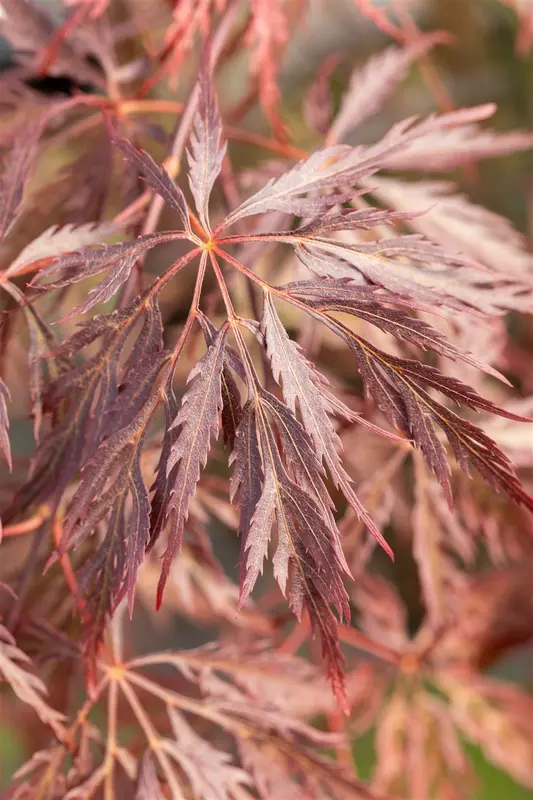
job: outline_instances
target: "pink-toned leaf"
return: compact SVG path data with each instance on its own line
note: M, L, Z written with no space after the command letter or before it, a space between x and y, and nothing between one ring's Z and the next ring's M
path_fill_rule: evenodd
M10 398L9 390L0 378L0 450L8 464L9 469L11 470L12 466L11 454L9 436L9 420L7 408L7 402Z
M455 193L454 183L422 181L409 182L380 177L372 181L374 194L382 200L399 211L425 211L426 213L413 215L409 221L409 226L444 246L459 249L494 270L492 281L521 280L531 282L533 258L527 247L526 239L511 224L508 220L491 211L475 204L465 195Z
M226 227L248 216L273 211L304 216L316 216L334 206L338 201L354 195L353 191L340 194L316 195L316 191L350 186L367 178L380 169L388 167L394 154L408 152L418 140L434 134L441 135L445 132L491 116L496 108L492 105L487 105L431 116L420 122L413 118L395 124L378 144L353 148L337 145L316 152L276 179L272 179L261 189L242 203L240 207L230 214L220 227Z
M447 130L431 131L412 140L406 148L385 158L382 166L387 169L399 170L434 171L434 172L447 171L481 159L498 157L533 148L533 134L523 131L501 133L480 129L477 125L465 124Z
M269 294L265 294L262 327L275 379L283 385L284 400L294 414L298 402L304 427L312 438L319 461L325 463L336 485L341 488L346 497L358 515L387 552L391 553L390 549L353 491L350 478L344 469L339 455L340 441L331 422L330 415L337 415L349 420L355 419L353 412L327 390L327 381L305 358L296 344L290 340L277 314Z
M380 110L388 98L400 83L405 79L412 64L418 59L423 56L444 38L442 34L434 33L426 36L418 37L414 43L403 48L393 46L371 57L362 67L356 68L351 77L349 85L343 97L341 107L331 127L327 138L329 143L342 141L364 121Z
M25 129L24 134L21 132L4 163L3 170L0 176L0 241L6 236L19 214L22 202L25 183L33 168L35 151L42 129L42 122L40 119Z
M222 124L216 98L210 77L204 69L200 76L200 93L198 105L193 124L188 154L189 166L189 182L201 223L208 232L210 230L209 215L209 201L212 189L221 169L223 160L226 150L226 143L222 141Z

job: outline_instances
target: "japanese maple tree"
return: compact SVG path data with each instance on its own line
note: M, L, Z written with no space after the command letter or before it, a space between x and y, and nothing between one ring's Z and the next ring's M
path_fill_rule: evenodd
M533 635L533 599L527 575L531 560L531 398L526 377L518 394L504 318L527 319L533 304L533 260L525 240L506 219L476 204L440 174L533 147L533 134L495 132L485 125L497 108L490 103L406 118L371 144L349 144L419 62L435 91L434 47L449 40L445 33L420 33L405 7L395 15L358 0L359 11L397 41L355 69L338 104L329 86L336 59L325 62L302 104L317 145L311 152L296 144L284 115L278 75L289 32L305 2L176 2L170 5L77 2L58 24L30 0L2 0L1 30L12 44L19 63L0 77L2 172L0 178L1 300L0 451L11 474L1 495L4 551L0 675L44 725L34 753L9 781L6 797L71 798L437 798L471 798L473 779L463 736L525 786L533 786L533 699L524 689L485 674L497 651ZM207 645L146 652L139 630L180 614L207 631ZM22 348L29 356L23 379L35 444L30 458L12 447ZM376 765L368 784L356 777L350 744L371 727L376 731ZM249 47L248 82L241 97L221 109L227 68ZM415 576L419 620L413 626L414 605L389 578L397 552ZM41 94L37 75L69 77L69 93ZM247 111L258 105L271 134L246 127ZM239 157L238 142L261 154L251 167Z

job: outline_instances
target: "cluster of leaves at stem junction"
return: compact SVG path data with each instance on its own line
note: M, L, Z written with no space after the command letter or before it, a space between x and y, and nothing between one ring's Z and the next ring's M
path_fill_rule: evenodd
M488 126L496 108L490 103L402 119L373 143L348 145L419 62L432 69L431 51L448 40L441 32L423 34L362 0L358 10L397 41L356 68L336 109L327 87L334 63L327 60L303 101L304 115L321 141L311 153L290 143L276 82L290 19L298 3L177 2L165 25L158 5L117 21L109 3L79 3L60 27L30 0L2 0L0 25L20 60L0 78L2 171L0 175L1 303L0 454L11 474L0 497L7 570L1 573L0 673L20 703L33 707L49 734L6 789L9 798L326 798L454 799L472 796L474 776L462 742L465 737L524 786L533 786L533 698L518 687L484 674L500 650L533 637L532 557L533 501L531 496L533 385L524 378L522 396L511 386L505 320L526 318L533 306L533 260L525 239L504 219L461 194L447 173L487 159L533 149L532 133L498 133ZM176 611L197 623L221 626L217 641L206 647L131 655L129 638L140 606L155 624ZM251 42L250 90L234 109L220 111L224 64ZM408 550L421 597L421 617L413 627L409 603L384 576ZM24 374L35 443L30 465L14 448L19 374ZM376 764L371 784L355 777L348 742L371 728L376 732ZM159 97L160 83L186 67L192 49L201 57L184 102ZM38 74L70 76L78 90L45 98L33 84ZM239 141L279 157L244 169L233 146ZM273 138L237 125L256 102L266 116ZM65 163L50 163L80 136L84 147ZM54 685L72 686L83 672L84 697L54 691ZM154 161L139 141L166 146L167 157ZM176 122L171 141L157 114L169 114ZM142 54L120 63L130 41ZM150 32L163 32L157 58Z

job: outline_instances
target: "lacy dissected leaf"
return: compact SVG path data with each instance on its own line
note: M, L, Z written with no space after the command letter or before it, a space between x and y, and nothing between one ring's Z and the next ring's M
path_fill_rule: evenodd
M112 412L112 431L82 470L80 483L72 499L65 519L64 530L59 549L59 556L80 546L85 539L94 535L102 522L103 537L95 552L84 564L77 574L80 597L83 596L86 615L86 630L85 651L90 679L94 673L94 660L108 617L127 593L131 615L133 608L137 572L142 562L149 539L150 525L150 498L141 470L140 459L146 431L160 396L158 376L170 355L165 351L145 355L130 372Z
M149 749L144 752L142 757L139 762L135 791L135 800L164 800L164 797L159 780L157 776L157 772L153 756Z
M478 311L484 314L497 315L504 308L522 307L525 301L520 296L524 290L522 286L494 295L494 277L476 266L472 259L444 248L418 235L397 236L369 243L355 243L346 231L343 238L335 239L307 236L295 242L296 255L309 270L321 277L349 279L379 286L396 295L402 295L429 307L437 305L446 306L454 310Z
M10 469L12 468L11 451L9 437L9 420L7 408L7 402L10 398L9 390L2 380L0 378L0 450Z
M464 529L460 521L447 505L437 484L428 473L424 463L417 457L415 464L415 502L412 518L413 544L413 555L417 563L422 596L426 611L427 623L436 629L449 619L455 622L454 601L464 584L467 577L459 564L472 564L475 552L472 537Z
M164 738L161 749L179 764L186 776L194 796L216 800L237 800L240 796L240 787L250 785L250 779L245 771L231 763L232 759L230 755L214 747L196 733L181 714L170 707L168 713L175 741Z
M149 154L136 148L126 139L113 135L112 141L122 152L126 160L136 168L150 188L159 194L167 204L179 217L185 230L190 232L190 227L188 211L186 201L181 190L163 167L158 166Z
M320 633L323 651L327 658L333 689L340 702L346 707L341 663L342 659L337 638L337 622L329 604L334 606L341 619L350 613L341 576L347 569L340 545L338 532L322 494L321 466L310 447L311 439L289 409L280 424L279 401L263 391L245 406L237 433L233 455L232 494L241 508L241 603L248 596L262 571L274 522L277 530L277 545L273 558L274 576L298 618L306 607L314 630ZM288 467L284 465L267 417L267 411L274 416ZM305 442L305 460L295 464L294 436L297 431L299 447ZM289 429L285 426L290 416L293 420Z
M390 549L358 499L351 485L351 480L343 467L339 454L340 440L333 426L330 416L337 415L352 421L356 418L353 413L327 390L327 381L310 363L302 354L297 344L290 340L277 314L270 295L265 292L262 328L275 379L283 385L284 399L291 412L295 412L298 403L304 427L312 439L319 462L325 463L336 485L341 488L347 499L375 537L390 554Z
M117 401L120 385L131 370L141 362L149 367L150 356L162 347L162 320L156 299L149 291L126 308L109 314L97 316L85 324L58 348L52 351L55 363L67 360L67 365L47 389L44 409L52 414L52 427L41 442L33 459L30 479L17 495L14 506L19 512L42 502L57 503L69 483L87 460L96 450L105 435L109 432L110 413ZM97 354L79 366L68 362L74 355L100 338L103 342ZM121 366L122 354L141 316L143 324L128 360Z
M352 798L356 800L386 800L383 796L375 794L337 764L318 752L341 742L339 736L311 728L290 706L290 697L301 695L303 689L314 689L313 709L328 708L331 700L324 684L314 667L293 657L262 649L209 646L193 650L152 654L132 660L128 674L132 686L138 686L166 700L178 745L183 744L182 766L192 783L191 788L202 785L198 797L231 798L230 787L249 786L263 798L278 797L274 790L282 788L282 797L300 799L304 795L314 800ZM183 698L175 692L164 691L141 673L141 669L157 664L174 666L187 680L198 685L202 701L191 704L186 698L187 728L183 729L181 713L173 720L174 710L181 707ZM241 768L233 766L224 750L215 755L190 722L195 717L214 722L235 740ZM178 758L178 747L163 740L162 744L173 758ZM305 717L310 708L304 703L299 708ZM195 762L189 743L194 744L198 757ZM213 779L219 772L219 789L213 785ZM248 792L237 796L249 798Z
M103 303L110 299L127 279L138 259L155 246L181 238L179 233L163 232L140 237L132 242L124 242L114 245L104 245L99 248L61 256L49 267L41 271L39 277L44 277L59 271L59 279L47 284L42 288L55 289L67 286L105 271L109 271L104 279L88 293L87 299L68 314L66 318L85 313L98 303Z
M383 166L387 169L398 170L447 171L480 159L502 156L524 150L530 150L533 146L533 134L523 131L501 133L480 129L476 124L465 124L448 130L432 131L415 139L404 149L385 158Z
M166 524L166 514L172 488L172 476L167 469L171 449L175 443L178 436L178 430L171 427L179 409L178 403L172 385L172 380L168 381L162 400L165 414L165 433L162 444L161 451L156 470L156 477L150 489L154 492L151 503L150 538L149 551L154 546Z
M337 187L347 187L363 180L389 164L393 154L407 151L418 139L443 132L493 115L495 108L492 104L431 116L419 123L412 118L396 124L376 145L352 147L338 145L317 151L277 178L273 178L261 189L242 203L240 207L228 216L221 227L226 227L246 217L271 211L275 211L302 216L312 216L320 214L332 207L339 201L354 194L353 190L349 193L315 194Z
M377 287L361 286L345 280L330 279L318 282L303 281L283 286L289 297L303 299L307 306L318 312L334 312L348 314L371 324L399 340L411 343L423 350L431 350L454 361L460 361L501 379L501 375L490 366L479 361L469 354L463 352L449 341L445 335L424 321L402 309L388 307L388 303L396 302L405 305L405 301L399 296L378 293Z
M241 393L235 377L234 372L244 383L246 379L244 367L239 357L232 348L226 345L224 359L224 366L221 377L222 403L221 421L224 443L233 449L236 432L241 417L242 403ZM217 335L217 328L202 314L199 318L208 346L212 345Z
M157 601L159 606L172 561L181 544L190 501L194 494L201 470L206 464L212 436L218 436L219 416L222 406L221 378L224 365L225 345L227 334L227 325L218 332L216 339L206 353L189 374L188 387L179 410L170 428L171 431L179 427L179 434L171 446L166 465L167 476L171 482L171 492L166 511L166 515L170 522L169 542L163 561Z
M331 760L284 742L282 738L272 735L239 740L238 744L241 760L253 777L259 796L264 800L281 796L287 800L299 800L303 797L310 800L323 800L323 798L350 798L354 800L393 800L391 796L386 796L369 788L361 781L354 779L347 771Z
M284 140L286 136L285 128L278 112L280 93L277 80L281 55L289 37L289 30L287 16L287 12L291 4L280 0L258 0L252 4L252 16L246 39L250 52L250 68L258 83L260 102L274 132L279 139Z
M29 369L29 391L31 403L31 412L33 419L34 440L38 441L43 414L43 396L45 375L51 375L56 376L64 371L65 364L61 360L56 364L49 362L48 369L44 367L43 356L57 345L57 340L47 324L41 318L34 305L29 303L22 292L11 281L3 281L2 288L15 299L24 314L29 335L28 361Z
M216 98L213 91L209 74L204 68L200 75L198 107L194 119L188 154L189 166L189 182L201 223L206 230L210 230L209 219L209 200L213 186L221 170L223 160L226 150L226 142L222 143L222 124Z
M10 265L6 272L6 276L15 276L26 267L32 263L57 257L64 253L71 252L90 245L100 244L104 238L114 233L114 225L107 223L85 223L79 226L67 225L61 227L56 225L50 227L25 247Z
M416 42L403 48L393 46L371 57L363 66L356 69L352 74L349 85L343 97L341 107L330 129L328 136L328 141L342 141L363 122L382 108L387 99L405 78L411 65L442 39L439 33L417 38Z
M20 211L26 181L32 170L36 148L42 129L42 121L40 120L25 128L24 133L21 131L4 163L2 172L0 176L0 241L4 238L17 218Z
M473 203L464 195L455 193L454 183L438 181L424 181L408 182L379 177L373 183L372 190L376 196L400 211L419 210L427 213L412 216L409 226L446 247L460 247L462 251L495 270L491 277L494 285L497 281L505 282L519 279L531 283L530 275L533 261L524 236L514 229L510 222L497 214Z
M508 458L484 432L436 401L427 389L437 390L456 404L508 418L517 418L514 414L500 408L457 379L442 374L437 368L409 359L399 358L386 353L355 333L338 320L308 304L309 310L329 328L347 342L355 356L359 371L367 392L372 395L377 405L389 420L418 446L451 500L451 491L448 478L449 468L444 447L436 433L434 423L438 424L446 434L459 465L468 474L470 466L474 466L492 486L505 491L517 502L533 509L533 500L527 495ZM425 335L425 326L417 330L416 323L412 334L414 338ZM339 307L348 311L350 305Z
M50 707L44 699L47 693L46 687L40 678L27 669L32 664L29 658L16 644L12 636L6 628L0 625L0 671L4 680L8 683L19 699L33 708L43 722L51 727L56 732L60 731L62 721L65 717L60 712Z
M388 791L401 798L447 798L455 800L471 795L474 788L473 775L448 709L440 699L420 691L415 691L408 695L403 692L396 692L386 705L377 726L376 748L378 756L373 784L378 791Z

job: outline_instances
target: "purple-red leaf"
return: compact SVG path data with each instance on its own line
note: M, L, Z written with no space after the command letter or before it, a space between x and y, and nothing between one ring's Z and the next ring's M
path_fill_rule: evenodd
M341 200L347 199L355 194L354 190L330 194L316 194L337 187L350 187L389 165L394 154L407 152L419 138L441 133L485 118L493 114L496 107L487 105L431 116L420 122L412 118L396 124L376 145L352 147L338 145L317 151L277 178L273 178L261 189L245 201L227 217L221 227L227 227L246 217L270 211L275 211L302 216L313 216L324 212Z
M272 527L276 522L277 544L273 558L274 575L282 591L288 598L292 609L299 619L305 606L309 614L314 631L319 632L334 692L342 706L346 708L342 670L342 660L337 637L337 622L329 604L334 606L340 618L349 617L349 607L341 575L348 570L339 543L339 535L329 510L324 508L316 492L315 483L319 479L317 458L307 453L307 463L294 471L292 476L284 465L266 414L274 412L279 422L280 414L268 396L263 393L250 400L245 408L237 431L236 444L232 457L234 468L232 487L233 494L241 509L241 604L247 598L263 568L263 563L268 551ZM281 447L287 444L299 424L294 417L294 424L281 435ZM297 440L306 439L302 428ZM287 462L292 463L295 454L293 450Z
M329 416L340 416L346 419L354 419L353 413L327 390L327 380L305 359L297 344L290 340L276 312L270 294L265 293L262 327L275 379L283 386L284 399L291 411L295 412L298 403L304 427L312 439L319 461L325 463L336 485L341 489L359 517L365 522L371 532L389 554L392 555L390 548L353 491L350 478L344 469L339 454L340 442Z
M201 469L205 466L209 452L212 436L218 436L219 416L222 406L221 379L224 363L227 326L219 331L214 341L203 358L198 362L189 375L187 390L183 398L181 406L169 430L179 429L179 434L171 447L166 465L167 475L172 480L172 487L166 513L170 521L169 542L163 560L162 570L158 588L157 605L160 606L165 585L174 556L181 546L184 526L188 516L189 503L195 492Z
M98 303L103 303L110 299L128 278L132 269L140 257L149 250L160 244L171 242L181 237L180 232L161 232L140 237L132 242L124 242L114 245L103 245L98 249L82 251L59 257L51 266L41 271L38 278L59 272L59 279L40 287L44 289L58 289L108 270L107 274L100 284L89 292L86 300L67 315L66 319L86 312Z
M200 92L197 110L194 118L188 153L189 167L189 180L191 189L200 220L206 231L210 231L209 214L209 201L212 189L221 169L223 160L226 150L226 142L222 143L222 125L218 105L209 74L204 69L200 75Z
M191 233L188 211L186 201L182 191L176 184L164 167L158 166L149 154L142 150L135 148L129 141L114 134L112 138L113 143L120 149L126 160L134 166L142 176L149 187L159 194L167 204L180 218L185 231Z

